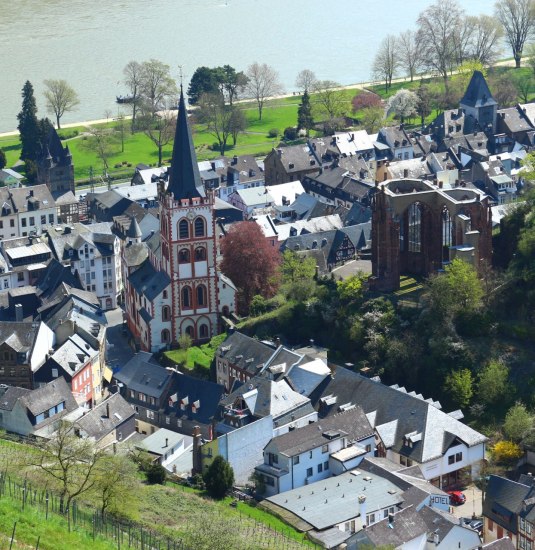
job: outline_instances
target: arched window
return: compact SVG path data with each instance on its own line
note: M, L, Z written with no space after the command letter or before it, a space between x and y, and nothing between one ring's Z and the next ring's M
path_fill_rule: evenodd
M409 252L421 252L421 234L422 224L421 205L418 203L414 203L409 207L408 218L408 248Z
M191 308L191 288L188 286L186 286L182 288L181 292L181 296L182 308Z
M165 321L169 321L171 318L171 314L170 307L167 305L166 305L162 307L162 320Z
M170 341L170 335L169 330L165 329L161 331L161 339L162 343L169 343Z
M205 306L207 302L206 287L203 285L199 285L196 290L197 294L197 306Z
M206 249L203 247L199 247L195 249L195 261L202 261L206 260Z
M208 326L204 323L200 325L199 330L199 337L202 338L208 338L209 335L208 330Z
M193 326L190 325L186 327L185 331L188 336L190 336L190 338L194 339L194 331Z
M200 237L205 236L205 222L203 218L198 216L195 220L194 225L194 229L195 237Z
M190 261L190 251L187 249L181 249L178 254L178 260L179 264L189 263Z
M181 239L185 239L189 238L189 224L187 220L184 219L179 222L179 238Z
M168 294L167 290L164 290L162 294L163 299L167 299L168 298Z

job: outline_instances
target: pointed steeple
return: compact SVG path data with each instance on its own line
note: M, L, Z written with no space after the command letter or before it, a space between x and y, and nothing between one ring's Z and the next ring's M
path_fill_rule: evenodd
M201 180L189 125L187 111L185 105L183 90L181 85L178 118L173 148L171 166L168 171L169 177L167 192L172 193L176 201L185 198L200 197L204 197L203 185Z
M466 106L478 108L497 104L497 103L492 96L484 76L480 71L474 71L465 93L460 103L461 106L465 105Z
M127 237L133 239L141 239L142 235L142 233L138 223L135 217L133 215L131 218L131 222L129 228L127 232Z

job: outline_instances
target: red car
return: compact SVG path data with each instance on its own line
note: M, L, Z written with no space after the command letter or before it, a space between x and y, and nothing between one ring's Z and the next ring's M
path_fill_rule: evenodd
M466 496L460 491L448 491L449 496L450 504L455 505L460 505L465 503L466 501Z

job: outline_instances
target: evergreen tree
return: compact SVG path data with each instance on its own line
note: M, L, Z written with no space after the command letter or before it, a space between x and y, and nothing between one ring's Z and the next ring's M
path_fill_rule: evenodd
M1 148L0 150L0 169L2 169L6 166L7 162L6 156L4 151Z
M312 114L312 110L310 102L310 97L307 91L305 90L300 104L298 108L298 118L297 123L298 129L305 129L308 137L309 130L313 127L314 123Z
M21 159L25 161L30 160L35 161L37 157L40 147L39 125L37 117L37 110L33 87L29 81L26 81L22 91L22 108L17 117L19 121L18 128L20 135L20 139L22 147L21 152Z
M222 456L217 455L203 477L208 492L213 498L220 499L224 497L228 490L232 488L234 481L234 473L232 468L230 465Z

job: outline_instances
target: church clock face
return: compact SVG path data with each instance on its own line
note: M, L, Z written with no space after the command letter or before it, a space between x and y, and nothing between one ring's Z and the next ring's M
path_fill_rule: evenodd
M195 213L191 211L190 210L187 214L187 217L191 222L195 216Z

